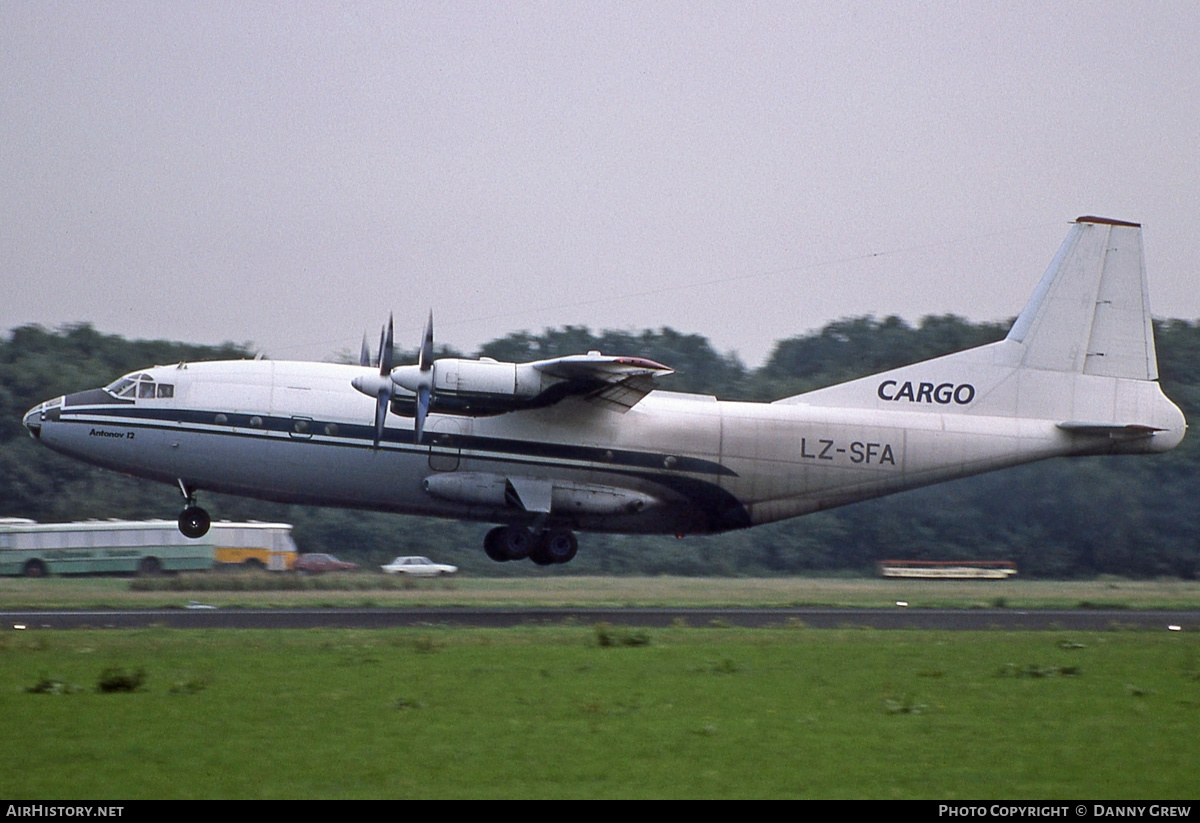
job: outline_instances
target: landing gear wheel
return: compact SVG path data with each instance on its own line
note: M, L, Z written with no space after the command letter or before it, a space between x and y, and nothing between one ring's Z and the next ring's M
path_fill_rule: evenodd
M193 539L200 538L208 532L211 520L208 514L202 507L191 505L184 509L179 517L178 526L181 533L186 537Z
M551 563L560 564L569 562L576 556L578 548L578 542L573 532L567 529L551 529L544 532L541 536L538 554L548 559Z
M497 527L490 530L485 537L484 542L484 546L485 552L490 559L497 562L504 562L509 559L505 553L501 541L501 536L505 529L504 527Z
M533 536L528 529L518 526L506 526L495 528L488 532L484 542L485 551L491 559L498 561L519 560L528 557L534 546Z
M530 554L530 559L536 564L542 566L548 566L553 565L557 562L551 557L540 547Z
M517 526L510 526L505 528L501 536L500 544L509 560L520 560L528 557L533 548L534 538L528 529Z

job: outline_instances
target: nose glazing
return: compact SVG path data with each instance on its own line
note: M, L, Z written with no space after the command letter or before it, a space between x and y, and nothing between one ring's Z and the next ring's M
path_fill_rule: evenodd
M42 421L42 412L45 404L41 404L29 410L25 415L23 419L23 423L32 437L36 439L40 437Z
M23 417L23 424L35 439L40 438L43 422L52 421L59 419L63 399L61 396L52 400L46 401L30 409Z

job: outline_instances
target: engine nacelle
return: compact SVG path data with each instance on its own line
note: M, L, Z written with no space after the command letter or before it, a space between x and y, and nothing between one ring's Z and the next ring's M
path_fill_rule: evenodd
M423 364L400 366L390 370L390 380L413 396L391 395L391 409L394 413L422 418L425 412L479 416L493 415L547 406L571 396L598 397L613 405L629 408L651 390L650 379L673 371L667 367L646 359L609 356L594 351L584 355L573 355L526 363L499 362L489 358L477 359L443 358ZM376 386L372 380L364 377L354 380L354 386L370 396ZM378 391L372 396L384 396L388 392ZM613 395L604 395L607 389L613 389Z
M391 380L398 385L415 393L424 379L431 388L434 410L452 413L471 410L486 412L508 411L526 406L546 389L546 377L531 364L506 363L488 359L474 360L455 358L442 358L432 364L430 370L423 375L415 365L397 367L391 373Z
M530 364L505 363L487 359L475 360L452 358L442 358L433 363L433 389L436 394L468 396L498 396L518 398L533 398L543 391L543 376Z
M596 484L547 479L543 481L550 489L550 512L556 514L608 515L637 513L660 503L657 498L634 490ZM424 480L424 489L431 495L455 502L501 508L526 508L519 493L506 476L496 474L473 472L454 472L431 475Z

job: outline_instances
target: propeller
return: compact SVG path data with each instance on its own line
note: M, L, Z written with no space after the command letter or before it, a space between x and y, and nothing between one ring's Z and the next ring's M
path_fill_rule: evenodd
M397 368L391 375L391 380L396 384L416 394L417 398L414 427L414 442L421 443L424 425L430 406L433 389L433 319L430 311L419 352L417 365Z
M355 389L376 399L374 448L378 449L383 435L387 412L397 385L416 395L414 442L420 444L433 393L434 358L433 353L433 319L430 311L419 352L417 365L394 367L394 349L393 318L389 315L389 322L381 332L379 355L376 361L372 364L369 349L365 336L360 354L359 366L378 365L378 374L362 375L351 380Z
M393 317L389 316L389 321L385 329L381 330L380 347L378 361L379 375L363 375L355 378L351 381L354 388L363 393L376 398L375 427L373 445L378 450L383 435L387 412L393 393L393 384L390 376L394 355ZM364 337L363 349L360 353L360 365L371 366L369 351Z

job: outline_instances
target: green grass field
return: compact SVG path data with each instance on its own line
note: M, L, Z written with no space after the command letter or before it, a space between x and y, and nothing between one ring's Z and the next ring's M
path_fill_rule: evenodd
M3 632L0 642L0 796L11 799L258 798L753 798L1106 799L1195 799L1200 792L1200 640L1184 632L946 632L780 629L626 629L581 627L497 630L125 631Z
M378 574L332 575L304 578L272 574L188 575L147 579L65 577L44 579L0 578L0 610L32 608L179 608L195 600L221 607L404 607L427 606L552 607L556 606L767 607L812 606L891 608L901 599L915 608L1059 608L1200 609L1200 582L1175 579L1149 580L1104 579L1080 581L1019 580L997 581L934 581L857 578L718 578L557 576L533 572L526 578L482 578L462 577L439 580L401 581Z

